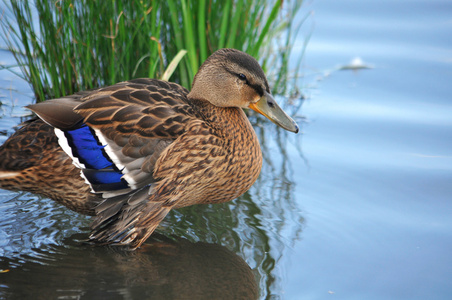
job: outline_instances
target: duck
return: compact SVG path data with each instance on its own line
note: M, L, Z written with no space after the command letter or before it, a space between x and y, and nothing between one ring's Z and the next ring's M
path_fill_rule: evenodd
M196 74L190 91L176 83L148 78L135 79L27 106L36 116L25 123L0 147L0 189L27 191L47 197L79 213L93 216L89 241L95 244L125 246L132 250L141 246L171 210L197 204L212 204L230 201L245 193L257 179L262 167L262 154L257 136L244 111L249 108L264 116L283 129L297 134L299 128L295 121L282 110L271 94L267 78L257 60L244 52L233 49L220 49L207 58Z

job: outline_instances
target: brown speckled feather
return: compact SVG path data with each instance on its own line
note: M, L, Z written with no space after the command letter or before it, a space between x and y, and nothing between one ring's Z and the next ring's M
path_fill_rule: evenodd
M298 126L278 106L270 94L268 83L261 68L255 59L245 53L231 49L221 49L208 58L196 75L190 92L177 84L151 79L138 79L29 106L42 120L34 120L25 125L0 148L0 188L24 189L47 196L77 211L96 215L92 225L91 240L96 243L127 245L133 249L140 246L155 229L171 209L197 204L218 203L232 200L247 191L258 177L262 166L262 157L257 137L242 108L252 108L287 130L298 132Z
M80 170L73 165L71 159L59 146L53 128L39 119L35 119L27 122L0 147L0 187L5 189L14 190L23 190L49 197L75 211L85 214L94 215L94 207L99 203L97 197L89 192L89 187L80 176ZM55 170L58 170L58 176L55 176Z
M173 119L170 123L173 126L165 131L170 132L175 141L162 151L152 170L155 183L150 187L144 187L139 191L128 195L124 198L108 199L96 208L98 217L92 226L93 232L92 239L102 243L130 244L132 248L139 246L150 234L171 209L196 204L217 203L229 201L244 193L254 182L259 174L262 162L258 141L250 124L240 108L218 108L205 101L194 102L190 107L177 106L187 111L180 126ZM169 123L165 121L175 113L168 109L146 110L132 119L136 122L152 116L153 120L161 120L157 126ZM113 126L105 126L117 135L126 136L130 134L128 129L123 132L120 122L113 122ZM95 120L86 119L85 122L95 129L104 130ZM149 130L149 134L138 133L142 139L158 132ZM93 111L81 112L85 117L94 115ZM102 110L115 111L109 105ZM75 110L83 109L86 105L80 105ZM243 170L247 170L246 176L242 176ZM170 128L179 128L176 132ZM123 116L122 120L130 121ZM112 135L111 140L116 140ZM129 128L137 128L133 125Z

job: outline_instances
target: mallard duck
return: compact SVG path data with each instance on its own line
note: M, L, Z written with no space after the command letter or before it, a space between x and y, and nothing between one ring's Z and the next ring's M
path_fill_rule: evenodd
M29 121L0 147L0 187L12 190L26 190L51 198L75 211L95 216L91 229L90 241L102 244L126 245L132 249L139 247L153 232L171 209L197 204L218 203L229 201L241 195L249 189L258 177L262 164L262 155L256 134L242 109L251 108L288 131L298 132L298 126L277 104L271 94L265 74L257 61L248 54L232 49L221 49L212 54L203 64L196 75L190 92L178 84L154 79L137 79L28 106L38 117Z

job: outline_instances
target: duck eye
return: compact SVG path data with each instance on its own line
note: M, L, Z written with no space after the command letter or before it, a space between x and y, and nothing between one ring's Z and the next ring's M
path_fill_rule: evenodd
M247 80L246 76L242 73L238 74L238 77L242 80L246 81Z

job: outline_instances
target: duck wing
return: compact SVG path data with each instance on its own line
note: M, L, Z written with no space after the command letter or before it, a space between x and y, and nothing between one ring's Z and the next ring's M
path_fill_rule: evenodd
M186 102L187 91L178 85L157 80L143 79L116 84L109 87L78 95L50 100L37 104L29 106L40 118L56 128L55 132L64 151L73 158L74 164L82 170L82 175L90 185L94 193L101 193L104 198L127 193L152 183L154 179L152 175L156 161L163 150L185 131L185 126L193 116L192 108Z
M115 243L128 244L133 238L127 229L132 227L143 208L155 211L155 228L170 209L156 203L152 209L148 203L154 181L153 173L156 162L164 150L186 131L186 126L196 117L186 98L188 91L177 84L151 79L140 79L117 84L109 87L52 100L29 106L40 118L54 127L61 147L72 159L75 164L80 170L93 192L106 199L96 209L96 218L92 226L93 232L92 239L105 243Z

